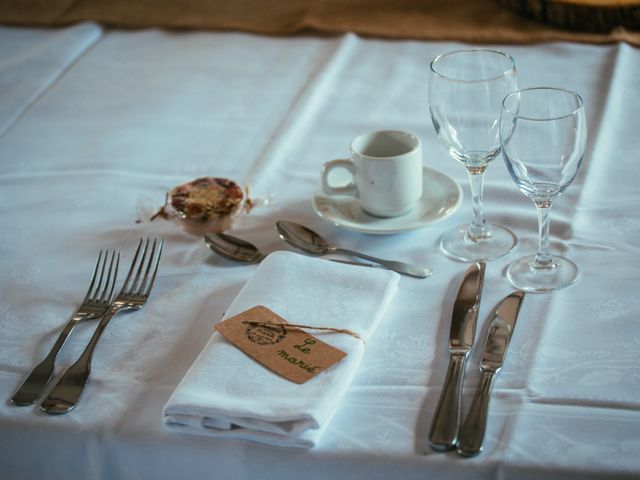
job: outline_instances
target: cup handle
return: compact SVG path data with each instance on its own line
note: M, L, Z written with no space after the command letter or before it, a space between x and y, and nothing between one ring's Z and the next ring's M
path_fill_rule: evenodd
M328 181L328 176L331 170L335 168L343 168L350 172L352 176L355 176L355 166L351 160L347 159L338 159L327 162L322 166L321 175L323 192L327 195L351 195L357 197L358 193L357 187L353 181L344 186L336 187L331 186Z

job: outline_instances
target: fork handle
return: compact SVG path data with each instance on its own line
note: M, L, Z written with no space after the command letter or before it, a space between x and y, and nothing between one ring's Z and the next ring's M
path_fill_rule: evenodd
M99 339L113 316L119 311L111 308L102 318L83 353L75 363L67 369L55 386L49 393L41 405L41 409L47 413L56 414L66 413L74 408L80 397L88 380L90 374L92 357Z
M65 326L48 355L35 367L11 399L11 403L16 406L26 406L34 404L42 394L52 377L57 356L78 321L77 319L71 319Z

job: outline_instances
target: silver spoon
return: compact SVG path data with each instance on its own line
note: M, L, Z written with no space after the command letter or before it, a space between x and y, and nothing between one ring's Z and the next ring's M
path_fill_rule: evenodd
M225 258L234 261L238 261L246 263L258 263L266 257L255 245L233 236L221 233L215 234L211 233L204 236L204 240L208 247L216 253Z
M232 235L220 233L210 233L204 235L204 241L211 250L223 257L229 260L251 264L260 263L266 256L255 245ZM331 261L359 266L372 267L372 265L360 262L346 261L344 260L330 259Z
M431 269L396 261L384 260L362 253L332 246L321 236L308 228L293 222L287 221L277 221L276 228L281 238L291 245L311 255L320 256L329 254L338 253L360 258L373 262L387 269L395 271L402 274L420 278L426 278L432 274Z

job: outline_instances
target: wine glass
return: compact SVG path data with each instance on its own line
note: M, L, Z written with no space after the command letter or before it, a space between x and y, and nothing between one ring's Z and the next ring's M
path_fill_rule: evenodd
M526 89L508 94L503 101L501 120L501 142L503 155L509 172L518 187L537 207L539 223L539 245L537 254L523 257L512 263L507 270L508 279L517 289L533 292L545 292L565 287L576 281L578 274L578 266L567 258L551 255L549 251L549 214L552 203L574 180L582 162L587 136L586 121L582 98L575 92L563 89L542 87Z
M440 249L450 257L464 261L489 260L502 256L512 250L516 243L516 236L505 227L486 223L483 204L483 189L484 173L488 165L500 152L499 123L502 99L509 93L517 89L515 62L512 57L500 51L487 49L472 49L455 51L438 56L430 63L429 104L431 118L438 136L453 158L465 166L469 176L474 219L467 225L462 225L443 235L440 241Z

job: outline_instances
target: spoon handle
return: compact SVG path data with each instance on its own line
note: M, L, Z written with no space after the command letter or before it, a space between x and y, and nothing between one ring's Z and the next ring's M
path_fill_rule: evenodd
M409 264L403 262L380 259L363 253L341 248L335 248L330 251L333 253L340 253L355 257L361 258L375 263L387 269L406 275L419 278L428 278L432 273L431 269Z
M375 268L375 265L370 264L368 263L364 263L355 261L351 261L331 258L332 259L328 259L329 261L350 265L366 267L371 267Z

